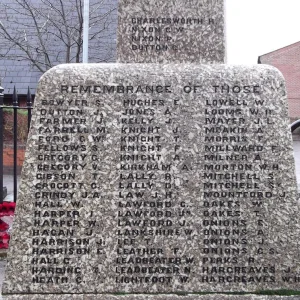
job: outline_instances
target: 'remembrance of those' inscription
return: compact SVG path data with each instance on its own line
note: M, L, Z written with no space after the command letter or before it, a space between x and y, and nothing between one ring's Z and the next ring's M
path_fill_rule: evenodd
M118 62L125 63L150 63L185 62L212 63L225 63L224 0L177 0L173 1L155 0L121 0L119 4L118 47L117 52Z
M9 295L24 293L145 293L247 291L282 289L299 290L299 251L296 237L299 233L297 193L291 142L288 129L286 95L283 78L275 69L268 66L244 67L180 65L106 64L91 66L65 65L56 67L45 74L39 84L26 157L3 292Z

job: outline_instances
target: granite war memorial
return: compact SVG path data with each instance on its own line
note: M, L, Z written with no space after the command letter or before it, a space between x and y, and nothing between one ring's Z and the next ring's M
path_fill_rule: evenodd
M60 65L47 72L40 80L22 177L3 293L6 300L33 299L182 299L177 294L191 294L184 299L254 299L250 296L200 295L199 293L253 292L265 290L300 290L299 207L290 134L288 128L286 93L284 79L276 69L268 66L229 66L221 64L225 57L224 18L223 1L196 1L199 8L193 14L194 1L173 0L169 2L154 0L133 1L122 0L119 9L119 64L82 64Z

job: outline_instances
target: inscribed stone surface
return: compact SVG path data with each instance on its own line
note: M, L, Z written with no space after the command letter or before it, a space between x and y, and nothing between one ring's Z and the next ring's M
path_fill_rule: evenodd
M3 300L58 300L299 300L300 298L299 296L275 296L247 295L226 295L222 294L210 295L150 295L126 295L128 296L120 295L70 295L72 294L64 295L43 295L39 295L17 296L4 296Z
M64 65L56 67L45 74L40 81L35 103L35 108L23 171L6 275L3 290L5 294L50 293L74 294L117 293L153 293L251 291L277 289L299 289L299 212L290 133L288 127L286 96L283 77L273 68L268 66L245 67L192 65L92 64L88 65Z
M117 51L118 62L128 63L185 62L212 63L224 63L225 59L225 41L224 18L224 0L174 0L170 1L160 0L121 0L119 6L118 44Z

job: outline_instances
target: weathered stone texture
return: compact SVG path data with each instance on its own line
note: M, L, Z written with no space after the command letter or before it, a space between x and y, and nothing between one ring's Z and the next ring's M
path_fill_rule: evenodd
M175 0L171 1L159 0L121 0L119 6L118 44L117 49L117 54L118 62L127 63L161 63L172 62L225 63L225 40L224 17L224 0Z
M186 295L182 296L174 295L126 295L128 296L120 295L74 295L70 294L66 295L44 295L40 295L22 296L4 296L3 300L58 300L145 300L143 299L150 300L207 300L299 300L300 298L299 296L274 296L248 295L226 295L222 294L208 295Z
M275 69L267 66L247 67L188 65L160 65L128 64L92 65L64 65L56 67L43 76L39 85L23 171L6 275L3 290L5 294L50 293L82 294L101 293L166 293L227 292L281 289L299 290L299 212L291 140L288 127L286 97L283 78Z

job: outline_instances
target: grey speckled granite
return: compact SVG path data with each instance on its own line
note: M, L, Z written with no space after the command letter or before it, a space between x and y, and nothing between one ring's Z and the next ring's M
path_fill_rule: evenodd
M185 64L171 65L121 64L60 65L46 73L39 83L24 167L3 290L4 294L51 293L118 293L227 292L283 289L300 290L299 208L294 170L291 139L288 127L286 96L283 78L277 70L268 66L216 66Z
M64 295L41 295L15 296L5 296L2 300L149 300L199 300L262 300L299 300L300 296L269 296L247 295L226 295L222 294L208 295L186 295L182 296L172 295L129 295L125 296L119 295L70 295L72 294Z
M225 63L225 40L224 17L224 0L174 0L170 1L160 0L120 0L119 9L118 42L117 52L118 62L125 63L187 62L210 63Z

